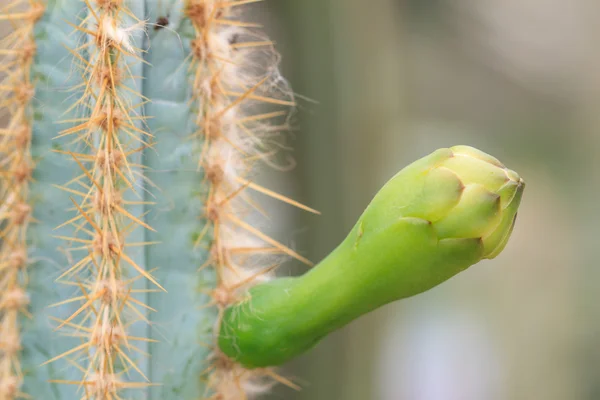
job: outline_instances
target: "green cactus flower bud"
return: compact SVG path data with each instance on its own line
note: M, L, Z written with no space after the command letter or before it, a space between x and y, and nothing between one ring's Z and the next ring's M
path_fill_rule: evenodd
M317 266L302 277L279 279L252 287L244 301L226 310L222 320L219 346L223 352L247 367L261 367L281 364L310 348L326 335L360 316L385 304L423 292L441 283L483 259L496 257L502 250L510 237L525 184L521 178L495 158L469 146L458 146L448 149L440 149L406 167L390 180L374 198L345 240Z

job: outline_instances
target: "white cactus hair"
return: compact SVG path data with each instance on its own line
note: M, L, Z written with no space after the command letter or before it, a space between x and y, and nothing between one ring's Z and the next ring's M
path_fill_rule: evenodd
M212 225L211 263L217 275L217 284L212 292L214 305L218 307L220 317L225 308L242 300L251 286L270 279L273 270L288 256L310 263L291 249L269 237L251 223L247 217L256 204L247 194L248 188L308 210L314 211L251 181L257 161L276 166L274 157L279 146L280 132L288 129L295 102L293 94L279 72L279 56L273 47L273 43L257 30L258 25L245 21L249 5L255 1L242 0L226 2L211 0L187 0L186 13L196 31L196 36L192 43L192 58L191 66L194 97L198 106L197 122L201 138L200 164L205 168L209 188L206 203L207 222ZM257 396L267 391L277 382L296 386L270 369L247 370L218 351L217 343L220 321L217 321L214 334L215 346L213 371L208 380L209 391L217 398L225 400L239 400Z

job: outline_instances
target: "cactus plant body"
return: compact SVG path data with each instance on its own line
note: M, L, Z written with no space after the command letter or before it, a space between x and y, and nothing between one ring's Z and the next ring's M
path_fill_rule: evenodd
M382 189L343 244L304 278L271 279L272 272L288 257L311 265L308 259L254 227L249 216L262 212L253 194L269 196L310 212L314 210L253 182L256 164L276 165L281 133L287 130L294 97L276 68L279 60L271 42L248 16L253 0L11 0L0 8L0 19L12 29L0 42L2 110L6 123L0 130L0 399L190 399L241 400L258 397L276 383L298 387L271 368L310 348L319 338L362 314L391 301L427 290L481 259L495 257L507 242L524 185L518 176L491 157L467 146L441 150L408 167Z

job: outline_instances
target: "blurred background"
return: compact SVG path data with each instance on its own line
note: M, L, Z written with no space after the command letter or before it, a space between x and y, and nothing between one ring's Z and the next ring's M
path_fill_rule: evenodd
M597 266L599 228L600 114L600 2L589 0L554 1L534 0L269 0L257 7L257 15L263 19L283 56L283 72L299 96L296 126L291 143L297 165L293 173L269 173L264 180L323 213L316 217L278 205L274 229L277 236L317 262L333 249L345 236L376 191L403 166L439 147L468 144L489 152L520 173L528 185L513 238L500 258L483 262L428 293L387 306L355 322L320 343L314 350L284 369L304 387L299 394L280 386L270 399L303 400L594 400L600 399L600 272ZM289 273L302 273L304 268L292 264Z

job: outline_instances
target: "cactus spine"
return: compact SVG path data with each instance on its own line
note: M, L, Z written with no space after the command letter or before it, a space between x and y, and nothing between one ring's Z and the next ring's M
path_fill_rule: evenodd
M16 0L4 6L4 12L0 18L15 28L0 44L1 73L4 77L0 85L2 115L8 120L7 125L0 130L0 399L11 400L22 397L23 371L20 358L22 347L22 316L30 316L28 309L29 297L27 291L27 231L31 221L32 208L29 184L33 167L31 148L32 113L31 102L35 90L30 75L36 49L34 38L34 25L44 12L44 6L37 2Z

